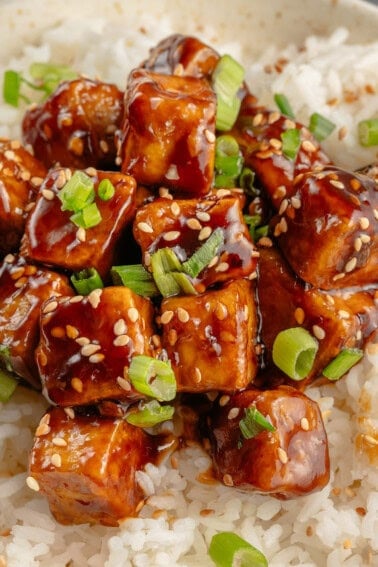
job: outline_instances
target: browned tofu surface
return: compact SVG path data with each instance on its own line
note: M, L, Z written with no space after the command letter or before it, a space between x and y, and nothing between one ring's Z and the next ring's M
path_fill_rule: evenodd
M51 297L74 295L66 276L26 263L23 258L18 258L12 255L7 255L0 266L0 367L6 367L8 362L14 372L35 386L40 388L40 381L34 357L34 352L39 340L39 316L40 308L44 301Z
M47 172L43 164L36 159L17 141L13 141L0 138L0 258L10 252L17 252L24 229L27 215L35 200L38 189Z
M248 390L235 394L223 407L216 403L208 419L208 430L214 467L217 478L227 485L270 494L283 498L290 498L306 494L324 487L329 479L329 459L327 438L318 405L303 394L287 386L282 386L276 389L264 391ZM245 408L255 407L275 428L274 432L263 431L251 439L246 439L242 436L239 423L245 416Z
M148 265L151 254L160 248L169 247L173 249L181 261L185 261L198 249L205 243L216 227L222 228L224 241L217 255L209 265L200 272L196 280L206 287L217 282L223 282L232 279L253 276L256 268L258 252L253 244L247 227L244 222L239 197L227 192L227 196L220 198L215 196L200 200L189 199L185 200L172 200L160 198L138 209L134 222L133 229L135 238L142 249L145 264Z
M378 185L369 177L331 167L320 172L312 172L307 174L294 185L295 192L284 209L274 220L274 233L285 256L295 272L305 281L316 287L328 290L335 288L378 284Z
M132 356L138 354L153 355L154 349L152 337L154 333L153 322L154 309L150 300L137 295L125 287L108 287L101 290L95 290L87 296L62 297L43 304L41 316L41 341L35 354L45 394L55 403L62 406L90 404L103 399L136 399L143 397L132 388L128 378L128 369Z
M222 289L207 292L198 296L173 297L162 301L160 321L162 325L162 345L166 350L177 380L177 388L179 392L205 392L213 390L232 392L246 387L253 379L257 371L257 363L255 351L257 327L257 320L252 283L246 280L235 280L225 285Z
M110 526L116 526L120 520L135 515L138 507L143 500L143 494L136 481L135 473L153 458L155 452L151 440L142 429L130 425L122 419L101 417L95 413L91 414L89 410L81 415L70 410L67 414L62 408L54 408L44 415L37 429L29 462L29 475L34 479L33 486L47 496L52 514L61 524L99 523Z
M101 179L109 179L115 188L114 196L108 200L102 200L96 195L95 202L100 212L102 219L100 223L90 228L86 229L79 227L70 220L72 211L62 210L62 204L57 195L71 175L71 170L57 168L50 171L41 188L34 208L29 217L26 225L25 234L22 240L21 253L31 260L64 269L76 271L92 267L97 269L101 276L106 275L112 264L116 245L124 229L133 217L135 209L135 197L136 185L134 179L120 173L96 171L93 167L86 170L94 183L96 192Z
M213 177L215 145L215 121L216 101L215 94L205 79L157 74L143 69L139 69L131 72L125 96L125 112L121 147L122 171L135 177L139 184L170 187L173 191L186 193L192 196L203 196L210 190Z
M115 131L120 127L123 110L123 93L114 85L83 78L62 83L52 95L44 102L26 112L23 122L23 138L24 142L31 145L36 156L48 167L58 164L79 169L90 166L96 167L100 169L115 169L116 150L114 138Z

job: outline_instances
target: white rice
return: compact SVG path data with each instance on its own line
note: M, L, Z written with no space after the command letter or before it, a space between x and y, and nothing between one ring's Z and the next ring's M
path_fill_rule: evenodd
M0 407L0 566L15 567L92 567L211 566L207 551L210 538L218 531L234 531L263 551L272 567L292 566L353 567L378 564L378 363L378 349L371 346L362 362L350 372L349 376L335 385L312 390L308 393L320 403L329 436L332 471L332 482L320 492L292 501L282 501L255 494L248 494L216 484L207 484L198 480L199 475L209 468L209 459L199 448L191 447L178 454L178 469L167 462L158 467L150 465L137 478L149 498L138 518L125 521L120 528L77 526L60 526L51 518L46 500L25 487L26 467L34 430L46 406L38 394L19 388L10 403ZM365 165L377 159L376 149L359 149L356 140L356 121L378 115L378 97L367 93L364 86L371 83L378 92L378 42L367 45L347 45L347 30L339 29L329 38L308 38L305 51L292 46L279 53L272 47L255 62L243 61L243 52L236 44L220 45L208 29L202 35L223 52L228 52L244 62L252 91L266 104L273 105L272 92L285 92L299 119L307 124L311 112L318 111L337 123L337 130L323 146L336 163L351 168ZM25 46L22 55L8 63L7 67L25 71L32 61L51 61L68 64L91 77L96 76L124 87L128 71L146 57L149 47L173 31L169 19L163 19L155 29L142 22L146 32L129 29L125 40L124 26L110 26L96 18L72 25L69 21L45 33L38 46ZM0 104L0 136L20 137L19 126L22 112ZM282 56L289 60L281 73L265 71ZM358 90L358 98L352 103L345 102L343 92ZM346 127L347 134L341 142L338 138L339 132ZM331 107L326 102L336 97L339 101Z

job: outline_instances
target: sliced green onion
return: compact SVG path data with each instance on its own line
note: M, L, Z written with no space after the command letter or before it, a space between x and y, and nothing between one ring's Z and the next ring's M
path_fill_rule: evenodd
M61 209L76 212L81 211L84 207L93 202L95 197L94 184L92 180L88 175L81 171L76 171L59 192L58 196L62 203Z
M29 69L29 72L32 78L37 82L38 86L46 92L46 94L51 94L58 86L62 81L75 79L77 77L77 73L73 71L70 67L63 65L58 65L47 63L33 62Z
M339 379L345 374L358 362L362 359L363 355L363 351L359 349L350 349L343 349L324 369L322 373L325 377L332 381L335 381Z
M181 289L179 285L176 281L171 272L178 272L182 271L182 265L175 253L171 248L161 248L151 255L151 264L152 274L156 284L160 292L163 297L169 297L173 295L177 295L180 293Z
M111 181L108 179L102 179L98 186L98 187L97 191L100 198L105 201L109 200L114 196L115 192L115 188Z
M167 273L163 273L155 277L154 274L154 279L157 287L161 295L165 298L181 294L181 288L175 277L173 272L169 272Z
M223 135L218 137L217 136L215 151L215 168L218 173L233 177L237 177L240 175L243 163L243 158L238 143L234 137L230 135Z
M378 118L374 119L369 119L358 122L358 135L360 144L365 147L369 147L373 146L378 145Z
M272 354L274 364L295 381L301 380L307 376L312 369L318 348L318 343L314 337L305 329L301 327L296 327L283 330L277 335L273 344Z
M202 270L207 267L211 260L218 254L219 250L224 243L224 237L223 230L219 227L217 227L199 249L196 250L189 259L182 264L182 267L185 272L192 277L197 277Z
M315 138L320 142L327 138L333 131L337 126L332 122L323 116L317 113L313 113L310 117L309 129Z
M111 275L114 285L123 285L139 295L146 297L154 297L159 295L159 291L151 274L146 270L142 264L135 265L113 266L111 269Z
M219 130L229 130L235 122L239 112L240 106L240 101L237 96L238 91L243 82L245 73L243 67L234 59L229 55L224 55L219 60L212 74L212 85L217 97L217 104L216 127Z
M189 277L186 273L180 272L171 272L170 275L172 275L175 281L178 285L180 288L180 292L178 293L183 292L184 294L191 295L197 295L197 292L191 281Z
M6 103L18 108L20 96L20 90L22 81L21 76L19 73L13 70L5 70L3 78L3 98Z
M291 160L295 160L299 150L301 141L300 138L300 130L297 128L293 128L287 130L281 134L282 146L282 152L287 158Z
M87 295L95 289L103 288L104 286L101 277L96 269L91 267L86 269L81 270L73 274L70 279L76 291L80 295Z
M239 185L248 195L255 196L259 193L254 186L255 176L255 172L251 169L247 167L244 167L240 175L239 180Z
M255 239L257 242L260 238L268 236L269 232L269 225L264 225L257 227L255 230Z
M214 187L218 189L219 188L233 188L237 186L237 179L236 177L220 174L219 174L215 176L214 181Z
M275 428L264 416L255 406L250 406L244 410L244 417L240 420L239 425L242 434L245 439L250 439L256 436L263 431L268 431L272 432L275 431Z
M70 218L71 221L78 226L87 229L91 228L98 225L102 221L102 217L96 203L92 203L87 205L80 211L73 214Z
M5 367L9 372L13 371L11 360L10 350L9 346L2 344L0 344L0 359L3 363Z
M244 221L248 227L250 235L253 241L256 242L257 239L256 234L257 227L261 226L262 219L260 215L247 215L247 214L243 216Z
M1 369L0 370L0 402L5 403L9 401L14 392L16 388L18 383L16 379L7 372Z
M274 96L274 100L278 108L282 114L292 119L295 119L295 115L290 103L288 99L284 94L280 93L276 93Z
M145 355L135 355L132 359L129 368L128 374L133 387L139 392L151 397L155 398L160 401L168 401L173 400L176 394L176 381L174 373L169 362L162 361Z
M209 548L209 555L217 567L268 567L268 563L263 553L236 534L232 532L220 532L212 537Z
M129 412L125 417L127 422L135 426L145 428L151 427L168 420L172 419L174 412L174 407L169 405L161 405L155 400L153 400L146 404L145 404L136 411Z

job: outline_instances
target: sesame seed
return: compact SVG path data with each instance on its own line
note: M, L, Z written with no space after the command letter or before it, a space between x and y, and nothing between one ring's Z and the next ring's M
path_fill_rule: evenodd
M299 209L301 206L301 201L299 197L293 196L290 201L293 208L295 209Z
M215 142L216 138L215 134L211 131L209 129L205 129L204 133L207 140L211 144Z
M115 335L121 335L126 333L127 331L127 326L125 320L122 318L116 321L113 327L113 331Z
M31 175L29 171L27 170L23 170L25 171L22 171L20 176L23 181L29 181L31 177Z
M134 307L130 307L127 311L128 318L129 318L132 323L135 323L139 318L139 314L138 310Z
M137 228L142 232L147 233L153 233L153 229L151 225L150 225L146 222L140 222L137 224Z
M196 216L200 221L205 222L211 221L210 220L211 218L210 214L205 211L198 211L196 212Z
M160 187L159 190L159 195L160 197L172 200L173 198L173 197L169 191L169 189L165 187Z
M212 232L212 228L210 226L206 226L201 229L198 235L198 240L203 241L201 240L206 240L210 236Z
M352 271L356 268L357 263L357 259L358 258L354 257L347 262L344 268L345 272L348 273Z
M223 483L227 486L233 487L232 486L234 485L232 477L230 474L225 474L223 477Z
M54 192L52 190L43 188L41 191L42 196L47 200L53 200L55 196Z
M228 395L222 395L219 400L219 406L223 407L229 402L230 398L230 396Z
M369 219L366 217L361 217L359 220L359 222L361 229L365 230L369 227L370 223Z
M338 180L335 180L331 179L329 183L336 188L341 189L345 189L345 187L344 183Z
M71 379L71 387L76 391L79 393L82 393L83 389L83 383L80 378L75 377Z
M302 148L307 152L312 153L317 151L317 147L314 144L314 143L309 140L304 140L302 144Z
M166 179L171 180L178 180L179 178L178 170L176 165L175 164L171 164L165 174Z
M286 198L282 200L279 209L278 214L281 215L285 212L287 208L289 203L288 198L287 200Z
M103 361L105 357L105 355L101 353L96 353L92 355L88 358L89 362L95 364Z
M163 239L170 242L179 238L180 236L180 231L176 231L172 230L174 231L169 231L163 234Z
M197 367L195 367L194 370L194 382L197 384L201 383L202 378L202 374L199 368Z
M90 344L90 339L84 336L82 336L75 339L76 343L82 346Z
M279 447L277 451L278 453L278 457L282 464L286 464L288 461L288 456L285 450L280 447Z
M72 297L71 297L69 301L71 303L78 303L82 301L83 300L83 296L81 295L76 295Z
M264 117L262 113L258 113L253 117L252 124L253 126L257 126L261 124L263 120Z
M46 314L50 313L56 310L58 306L58 302L55 300L48 302L44 307L42 311L45 315Z
M113 344L115 346L126 346L130 341L130 337L126 334L120 334L114 339Z
M231 191L229 189L221 188L222 189L218 189L216 193L217 197L221 198L226 197L231 195Z
M336 281L345 277L345 273L344 272L340 272L340 273L333 276L332 280L335 281Z
M223 272L221 273L228 271L230 267L228 263L226 262L220 262L215 269L216 272Z
M80 226L76 232L76 238L81 242L85 242L86 240L86 232L84 228Z
M35 432L35 435L38 436L43 436L48 434L51 430L50 426L46 423L40 423L37 428Z
M190 317L188 311L181 307L178 307L177 311L177 315L180 322L185 323L189 321Z
M29 475L26 479L26 483L29 488L34 491L38 492L40 489L39 483L38 482L34 477L30 476Z
M15 256L12 254L7 254L4 259L4 262L10 264L14 263L15 259Z
M52 443L56 446L64 447L67 446L67 442L61 437L55 437L52 439Z
M209 263L208 262L207 268L211 268L215 266L218 263L219 259L219 258L216 254L216 257L215 255Z
M43 182L43 178L35 176L32 176L30 180L32 184L36 187L40 187Z
M268 159L272 157L273 156L273 152L270 150L263 150L265 151L260 151L256 152L255 156L260 159Z
M63 407L65 414L66 412L67 417L71 418L69 419L74 419L75 417L75 413L73 408L69 407L65 407L64 409Z
M86 357L90 357L93 354L97 352L101 349L101 346L99 344L95 344L92 343L82 346L81 351L81 355Z
M317 325L313 325L312 330L314 335L317 339L321 340L325 338L326 334L323 328Z
M232 407L228 413L228 419L231 420L235 418L239 415L240 411L240 408L236 407L233 408Z
M361 329L358 329L356 333L356 340L359 341L362 339L362 333Z
M377 208L373 208L373 214L376 220L378 220L378 210Z
M223 320L227 317L228 313L227 307L222 302L218 302L215 307L214 312L215 315L218 320Z
M370 435L365 434L364 437L365 440L368 444L373 445L378 445L378 440L372 436Z
M272 111L271 113L270 111L268 118L268 122L270 125L274 123L280 119L281 117L280 113L277 111Z
M361 250L363 243L360 237L356 237L354 241L354 248L358 253Z
M363 243L365 244L370 242L371 240L371 239L370 235L366 234L360 234L360 238L362 242Z
M124 390L129 392L131 390L131 386L129 381L121 377L117 377L117 380L116 380L119 386Z
M161 346L161 340L159 335L155 334L151 336L151 338L153 345L158 348Z
M66 325L66 334L68 338L75 339L79 336L79 332L77 328L71 325Z
M349 319L350 317L350 313L348 311L341 309L339 310L338 311L338 316L342 319Z
M309 427L309 422L307 418L305 417L303 417L300 422L302 430L307 431L308 431L310 426Z
M51 457L51 464L54 466L58 468L60 468L62 464L62 460L60 455L58 453L54 453Z
M164 312L163 313L161 316L161 322L164 326L164 324L168 324L172 319L174 314L173 311L169 310L168 310Z
M178 203L174 201L175 202L172 202L170 209L174 216L179 216L181 211L180 207Z
M98 306L101 300L102 289L95 289L91 291L87 297L88 301L92 307L92 308L96 309Z
M273 148L278 150L281 149L282 145L282 141L276 138L271 138L269 141L269 143Z
M198 219L194 218L191 218L187 220L187 223L186 223L189 228L193 230L199 230L199 232L202 228L202 226Z
M10 273L12 279L15 280L19 279L19 278L24 275L25 269L24 267L19 267L17 268L12 270Z
M296 321L299 325L302 325L305 319L305 313L303 309L299 307L295 309L294 313L294 317Z
M274 200L275 199L279 199L283 198L286 194L287 191L285 186L283 185L279 185L281 186L278 186L273 195Z
M286 118L284 122L284 128L287 129L292 129L296 128L296 122L288 118Z
M168 333L168 344L169 342L170 346L174 346L176 344L178 337L177 332L175 329L171 328Z
M103 153L108 153L109 151L109 147L108 143L104 140L102 138L99 143L100 148Z

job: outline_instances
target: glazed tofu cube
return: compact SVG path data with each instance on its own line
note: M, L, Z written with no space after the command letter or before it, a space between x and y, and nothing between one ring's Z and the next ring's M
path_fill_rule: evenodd
M149 265L151 254L160 248L169 247L173 249L181 261L186 261L196 251L207 242L212 233L217 229L222 231L222 241L216 255L204 269L196 277L196 282L201 284L203 289L217 282L222 282L237 278L254 277L258 253L251 240L248 229L244 222L239 197L227 192L224 197L215 196L199 200L192 199L172 200L160 198L142 207L137 211L133 228L135 239L142 249L145 265Z
M160 321L162 326L162 346L166 350L177 380L177 391L182 392L206 392L214 390L230 392L247 387L253 380L257 370L257 363L255 351L255 345L257 330L257 318L252 287L252 283L246 280L236 280L227 284L221 290L209 291L201 295L176 297L166 299L162 301Z
M215 123L216 101L215 95L207 80L199 78L167 75L154 73L143 69L138 69L131 72L125 96L125 114L121 147L122 171L135 177L139 184L165 186L177 192L181 192L198 197L206 194L210 189L213 177L215 144Z
M318 349L313 367L307 377L298 382L293 382L289 377L284 378L287 382L302 389L315 379L321 376L323 369L345 348L361 348L378 322L378 309L374 298L375 294L374 290L347 290L333 291L328 293L314 288L306 289L302 281L296 277L278 250L272 248L267 250L260 249L259 274L257 281L257 293L261 319L261 335L265 348L265 363L269 369L273 370L272 352L273 344L277 334L285 329L301 326L317 339ZM269 371L266 375L267 381L263 386L271 387L270 379L273 374Z
M87 178L93 182L95 194L94 202L97 206L100 216L99 223L86 229L71 221L72 211L64 210L59 195L72 175L72 171L61 168L57 168L50 171L41 188L35 206L28 219L21 247L22 255L33 261L69 270L76 271L92 267L98 270L101 276L105 276L112 264L116 245L123 231L133 216L135 208L135 197L136 185L134 179L119 173L96 171L93 167L86 170ZM97 193L100 182L105 179L110 181L114 187L114 195L107 200L101 199Z
M63 524L99 523L110 526L116 526L120 520L136 515L138 507L143 500L143 494L136 481L136 471L141 470L153 455L152 445L149 437L142 429L130 425L124 420L119 418L103 417L89 411L81 414L72 410L66 412L61 408L54 408L44 415L37 429L33 447L30 455L28 485L35 490L39 490L47 496L51 511L57 521Z
M24 142L31 145L36 156L49 168L58 164L65 167L81 168L92 166L101 169L115 169L116 150L114 136L116 130L120 128L123 111L123 93L114 85L83 78L61 83L57 89L46 101L28 110L25 114L22 126Z
M296 191L285 210L274 219L274 234L288 262L299 277L314 286L325 290L355 286L372 285L378 283L378 194L376 182L367 176L330 167L319 172L309 173L302 178L295 187ZM294 201L295 207L291 206Z
M132 356L138 354L144 354L150 356L154 355L153 337L154 333L153 322L154 310L150 300L137 295L125 287L109 287L93 291L87 296L63 297L44 303L41 313L41 339L36 352L36 358L44 390L49 399L61 406L91 404L103 399L137 399L143 397L131 387L128 377L128 370Z
M40 308L44 301L51 297L55 298L61 295L73 295L73 291L66 276L29 264L22 258L8 254L0 266L0 367L11 369L18 375L40 389L41 385L34 357L34 352L39 340L39 318Z
M217 478L227 485L274 495L283 498L291 498L319 490L325 486L329 479L329 459L327 438L319 408L316 403L303 394L287 386L282 386L274 390L247 390L236 394L224 405L215 402L207 422L214 469ZM239 422L245 419L247 409L252 410L257 409L274 428L274 431L265 430L250 438L243 437Z
M27 215L35 200L37 191L47 172L44 166L16 141L0 139L0 257L10 252L17 252L24 230Z

